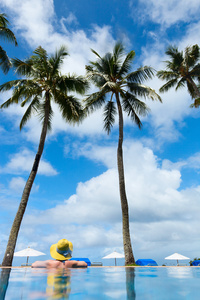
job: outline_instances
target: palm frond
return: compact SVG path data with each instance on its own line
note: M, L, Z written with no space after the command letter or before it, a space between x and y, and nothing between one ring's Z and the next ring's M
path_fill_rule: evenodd
M123 56L125 51L125 47L123 45L119 40L118 43L117 41L113 49L113 56L117 59L119 58L120 60ZM117 63L117 60L116 61Z
M189 81L186 81L188 91L192 99L196 98L197 96L193 86Z
M172 71L161 70L157 72L157 77L162 80L172 80L177 78L180 77L179 73Z
M101 56L93 49L91 49L92 52L100 59L101 59Z
M183 57L183 53L182 51L178 51L178 48L175 46L170 45L167 49L165 53L166 53L166 55L170 56L172 60L174 63L179 65L183 62L184 58Z
M194 107L197 108L200 106L200 98L198 98L194 100L194 103L189 106L192 108Z
M185 87L186 80L184 79L186 78L181 78L177 83L176 87L175 88L176 91L181 88Z
M2 27L0 25L0 37L4 40L15 44L16 47L18 44L15 36L13 32L8 28Z
M110 79L108 75L95 70L90 68L90 66L86 66L87 74L86 78L94 83L95 86L99 88L103 88L102 87L106 82L110 80Z
M0 16L0 36L5 40L12 42L17 46L17 42L16 38L14 34L8 27L9 23L10 24L7 18L7 15L3 13L1 13Z
M122 100L123 98L122 105L123 109L128 115L135 124L141 129L142 125L139 115L142 116L146 116L150 110L146 104L138 99L133 95L127 92L122 94L121 93Z
M115 104L112 100L110 101L105 105L104 110L104 129L108 134L110 133L115 121L115 116L117 112Z
M121 67L122 61L123 58L125 53L125 49L122 43L120 41L116 43L113 49L112 61L113 61L113 72L116 76L119 72Z
M85 93L89 87L89 82L82 76L77 76L74 74L71 75L69 74L65 76L63 76L59 79L58 80L58 85L61 91L72 91L82 95L85 94Z
M17 58L12 58L14 59L11 59L13 67L14 67L16 73L20 76L25 76L30 77L32 74L33 68L32 70L33 65L33 61L30 59L25 60L23 61Z
M11 80L13 81L9 81L1 85L0 86L0 92L8 91L12 89L20 80Z
M155 73L155 71L152 67L146 66L145 66L137 69L136 71L132 72L125 77L126 80L130 82L136 82L141 83L145 81L145 80L152 79Z
M6 74L7 74L11 66L11 63L9 57L8 57L6 52L0 45L0 67L5 75Z
M88 96L84 100L85 106L85 110L88 112L92 112L101 107L105 102L106 94L104 92L100 91L93 93Z
M64 58L70 54L67 52L67 48L63 45L64 46L61 46L59 50L58 49L54 55L50 57L49 61L53 68L52 67L52 71L51 75L57 74L57 73L60 68Z
M185 50L185 59L184 59L186 66L190 67L190 68L194 66L198 63L200 56L200 50L198 45L197 44L195 45L186 47Z
M10 98L2 104L1 104L0 108L8 108L11 104L16 103L18 102L14 101L12 97Z
M117 74L117 70L116 69L117 65L116 65L113 57L111 53L106 53L104 57L101 60L101 66L104 71L103 73L109 76L115 76L113 75Z
M90 65L88 65L84 68L86 68L86 72L93 72L95 71L99 73L104 73L104 70L102 65L101 64L101 60L100 60L93 62L94 61L90 61Z
M52 72L52 66L49 61L48 59L48 55L46 50L40 46L39 47L35 49L33 53L34 53L31 57L32 62L33 62L35 74L36 77L44 77L48 78L50 73Z
M107 81L101 88L101 90L106 89L111 90L109 91L115 90L116 90L116 91L120 89L119 84L115 82L111 81Z
M168 90L176 85L178 81L178 79L173 79L169 81L160 88L159 91L159 92L163 93L161 92L167 92Z
M5 13L1 13L0 16L0 27L8 27L9 23L10 24L7 18L7 15Z
M82 121L85 115L84 114L83 108L80 102L76 97L72 96L67 96L64 98L65 97L60 98L57 102L61 111L63 119L64 119L69 123L78 123Z
M190 74L191 76L196 78L200 78L200 63L199 63L195 65L193 69L190 70Z
M33 112L37 112L37 108L39 107L39 99L36 95L35 97L30 104L26 110L26 111L23 116L20 123L20 130L25 126L27 122L31 117ZM28 102L27 100L26 102Z
M133 50L129 52L126 57L122 64L120 69L118 73L118 76L121 77L127 74L131 69L131 65L135 56L135 50L134 52Z
M47 127L48 132L51 131L52 124L53 112L51 105L51 102L49 102L49 103L44 100L43 102L36 103L36 108L35 108L37 111L39 118L39 120L43 123L47 121ZM47 117L46 112L46 105L50 106L49 107L49 110L48 117ZM47 119L46 121L46 117Z
M138 97L150 98L152 100L157 100L161 102L162 102L162 100L160 96L156 93L154 89L153 89L148 86L137 83L128 82L127 85L128 88L130 92L134 94L136 97L140 96Z
M46 61L48 58L48 56L47 51L42 47L40 46L36 48L33 52L35 54L36 54L36 56L41 58ZM32 56L33 58L34 56L35 55Z

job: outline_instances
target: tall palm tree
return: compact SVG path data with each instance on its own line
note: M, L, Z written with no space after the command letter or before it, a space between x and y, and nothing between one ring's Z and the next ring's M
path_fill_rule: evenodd
M7 15L3 13L1 13L0 16L0 35L3 39L13 43L14 43L16 47L17 43L17 41L15 36L13 32L8 28L9 24L9 22L7 18ZM5 50L0 46L0 66L3 72L6 74L9 70L11 66L11 63L9 58Z
M80 103L78 99L71 95L68 95L68 92L76 92L80 94L84 94L87 87L87 81L80 76L62 75L59 71L62 63L64 59L68 54L65 47L63 45L54 55L48 56L46 51L42 47L38 47L33 53L34 53L31 57L23 61L13 58L12 63L17 74L25 77L25 79L19 79L7 82L0 86L0 91L12 90L12 97L2 104L1 108L9 107L12 104L20 102L22 107L27 104L27 108L22 118L20 125L21 130L33 113L37 113L39 116L42 123L42 129L38 149L33 166L25 186L17 213L13 223L8 242L7 247L2 264L4 266L8 266L12 265L13 256L18 234L22 220L27 204L33 183L36 175L43 150L46 136L51 127L51 121L53 113L52 108L52 101L54 101L59 107L63 118L69 123L77 122L80 121L83 116L83 111Z
M169 57L171 59L166 61L166 70L161 70L157 72L157 76L161 79L167 81L159 90L161 92L167 92L170 88L175 87L175 91L182 87L187 86L188 91L194 101L193 106L198 107L200 104L200 90L196 82L200 83L200 49L197 44L186 48L183 54L183 51L178 51L178 47L169 46L165 52Z
M104 106L104 129L109 134L115 122L115 118L118 112L119 134L117 154L117 158L119 181L119 185L122 213L123 241L125 257L125 265L135 263L131 242L129 227L129 220L128 203L126 194L123 157L123 110L140 129L142 125L139 115L146 115L148 111L148 108L145 103L138 99L141 97L162 100L157 93L152 89L142 84L143 81L152 77L154 72L152 68L144 66L131 73L132 63L136 52L132 51L125 55L123 44L119 42L114 46L113 53L108 53L101 57L96 51L92 50L93 53L97 56L97 60L94 62L90 62L90 65L86 66L87 76L96 86L99 90L96 92L91 94L85 99L86 105L86 111L90 112L103 106ZM109 94L110 98L107 98L107 94Z

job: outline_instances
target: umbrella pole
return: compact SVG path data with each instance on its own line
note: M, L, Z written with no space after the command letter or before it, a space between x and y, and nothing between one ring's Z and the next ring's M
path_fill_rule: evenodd
M27 260L26 265L28 265L28 262L29 256L27 256Z
M115 259L115 267L116 265L116 257Z

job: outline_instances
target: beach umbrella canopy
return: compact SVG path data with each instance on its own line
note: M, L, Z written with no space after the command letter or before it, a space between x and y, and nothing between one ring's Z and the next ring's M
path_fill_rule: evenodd
M116 258L122 258L126 257L122 254L115 251L113 252L112 253L108 255L103 257L103 259L110 259L114 258L115 260L115 267L116 265Z
M175 253L167 257L164 258L167 260L177 260L177 265L178 263L178 261L181 260L186 260L191 259L178 253Z
M25 249L14 253L14 256L21 257L27 257L27 262L26 262L28 265L28 258L31 256L35 256L46 255L45 253L35 250L29 247Z

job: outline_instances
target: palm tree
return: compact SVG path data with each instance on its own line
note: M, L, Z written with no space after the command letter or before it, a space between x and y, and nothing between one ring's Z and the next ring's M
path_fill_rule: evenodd
M179 51L177 47L169 46L165 52L171 59L166 61L166 70L162 70L157 72L157 76L161 79L167 81L159 90L161 92L167 92L170 88L175 87L175 91L182 87L186 85L189 93L194 101L193 106L198 107L200 104L200 91L197 84L194 82L197 80L199 84L200 78L200 65L199 61L200 57L200 49L197 44L190 47L186 47L184 53Z
M17 43L16 38L13 32L8 28L9 22L6 14L2 13L1 15L0 13L0 35L3 39L13 43L17 46ZM5 74L8 72L11 66L11 64L10 60L7 55L6 51L0 46L0 66L2 70L4 73Z
M158 94L152 89L142 84L143 81L152 77L154 72L152 68L146 66L140 68L133 72L130 72L135 54L135 51L130 51L126 56L125 54L123 44L119 42L114 46L113 53L108 53L102 57L94 50L91 51L97 56L97 61L91 62L86 68L88 78L95 84L99 91L92 93L85 99L86 105L86 110L89 112L104 106L104 129L109 134L115 122L116 115L118 112L119 130L119 134L117 154L117 158L119 181L119 186L122 212L123 240L125 259L125 265L135 263L135 261L132 249L129 227L129 220L128 203L126 194L123 157L123 150L122 146L123 142L123 110L140 129L142 125L139 115L146 115L148 111L148 108L145 103L138 99L141 97L161 100ZM109 98L106 98L107 94L111 94Z
M25 79L19 79L7 82L0 86L0 91L5 91L13 89L11 98L1 105L1 109L8 107L12 104L20 102L22 107L27 104L27 108L22 118L20 125L20 129L22 129L34 112L38 114L42 123L42 129L38 149L33 166L25 186L17 213L13 223L3 261L1 266L11 266L12 264L13 256L18 234L22 220L27 204L33 183L36 175L43 150L46 136L51 127L51 121L53 113L52 108L52 100L59 106L62 116L68 123L72 123L80 121L83 116L83 111L79 100L67 93L71 91L81 94L85 93L87 86L87 81L80 76L62 75L59 71L64 58L68 55L66 49L63 45L55 54L49 57L46 52L42 47L38 47L33 53L34 53L31 57L23 61L16 59L12 60L13 67L18 75L25 76Z

